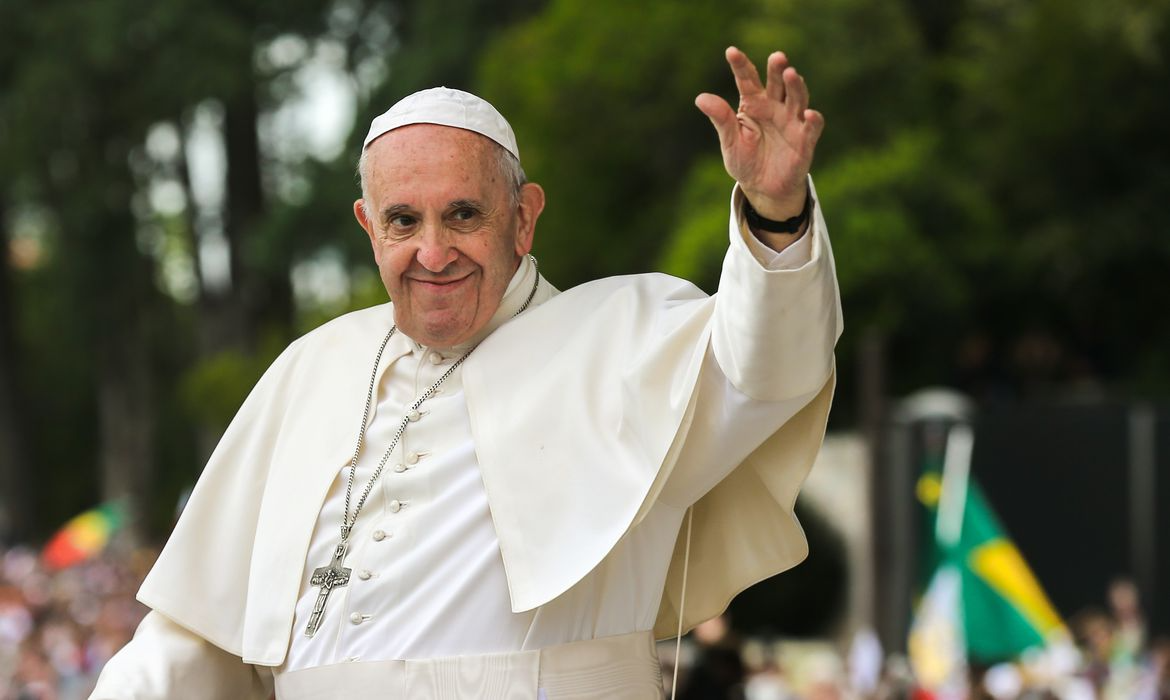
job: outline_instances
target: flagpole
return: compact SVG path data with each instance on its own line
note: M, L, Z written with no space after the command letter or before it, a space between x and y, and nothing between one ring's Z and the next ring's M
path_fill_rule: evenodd
M951 548L958 544L961 537L968 490L971 457L973 449L973 431L968 423L956 423L948 432L944 458L941 493L936 524L936 539L944 548Z

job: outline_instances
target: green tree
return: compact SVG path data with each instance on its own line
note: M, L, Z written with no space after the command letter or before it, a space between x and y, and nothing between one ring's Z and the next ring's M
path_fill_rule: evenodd
M969 266L987 284L979 298L978 316L1007 356L1005 372L1014 385L1102 382L1134 394L1163 397L1170 388L1170 375L1163 358L1170 328L1155 321L1159 299L1165 296L1164 270L1170 261L1170 242L1162 233L1170 224L1170 136L1165 130L1170 110L1164 87L1170 83L1170 3L1129 0L1107 4L1037 0L1022 4L978 3L962 24L953 49L952 75L957 97L951 119L957 143L955 147L1001 224L978 232L984 254Z
M545 185L549 201L538 227L536 254L555 285L568 286L603 275L647 270L659 254L677 214L683 177L697 156L719 150L708 120L692 105L698 91L731 83L718 59L742 6L741 2L646 3L594 2L556 0L537 16L510 29L494 41L481 66L475 87L508 117L519 136L522 161L530 178Z

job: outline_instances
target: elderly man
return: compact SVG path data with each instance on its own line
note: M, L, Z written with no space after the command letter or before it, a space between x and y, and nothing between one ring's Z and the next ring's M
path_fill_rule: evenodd
M730 242L718 295L708 298L686 282L657 274L605 279L558 294L539 274L530 250L545 193L524 177L513 132L492 106L468 93L438 88L407 97L373 122L360 159L363 195L353 206L393 302L338 318L293 343L262 378L225 434L139 598L153 610L101 676L94 698L281 698L653 698L662 692L652 639L676 634L721 611L736 592L801 560L807 548L792 511L795 495L820 445L833 387L833 347L840 332L840 311L829 243L807 176L823 119L808 107L805 83L781 52L769 56L765 83L742 51L726 52L741 94L738 112L715 95L700 94L696 103L716 126L727 170L738 183L732 197Z

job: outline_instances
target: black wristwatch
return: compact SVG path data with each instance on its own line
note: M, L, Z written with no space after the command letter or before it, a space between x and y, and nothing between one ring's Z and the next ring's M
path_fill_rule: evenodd
M803 208L799 214L786 220L778 221L768 219L760 215L752 206L745 195L744 199L744 215L750 228L773 233L796 233L808 220L812 210L814 202L811 192L806 191L806 197Z

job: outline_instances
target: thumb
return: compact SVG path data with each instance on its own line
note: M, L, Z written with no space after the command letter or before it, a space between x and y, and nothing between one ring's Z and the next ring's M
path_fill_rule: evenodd
M730 149L735 142L738 132L738 121L736 117L736 113L724 99L709 93L702 93L696 97L695 104L710 120L717 131L722 149Z

